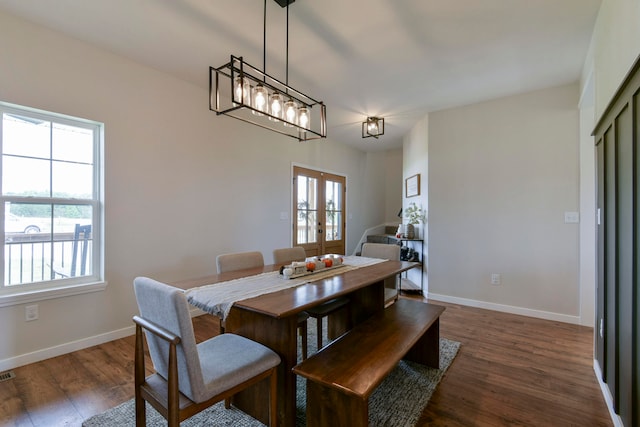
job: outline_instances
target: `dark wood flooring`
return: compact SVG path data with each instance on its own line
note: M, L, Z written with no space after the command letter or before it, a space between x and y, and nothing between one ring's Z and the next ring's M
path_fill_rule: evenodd
M462 342L461 349L421 416L419 426L613 426L593 370L593 330L589 328L456 305L434 302L448 307L441 318L441 336ZM0 383L0 426L42 427L61 426L80 426L83 420L133 397L133 336L14 369L16 377ZM198 341L217 333L218 322L208 315L193 319Z

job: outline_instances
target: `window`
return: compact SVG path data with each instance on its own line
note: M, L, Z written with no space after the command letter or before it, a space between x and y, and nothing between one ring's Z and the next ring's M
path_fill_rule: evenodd
M80 293L102 281L102 248L100 234L102 228L101 167L103 125L95 122L7 104L0 103L0 148L2 155L0 166L0 198L4 208L0 212L1 232L4 238L0 298L0 306L6 305L7 296L26 295L35 295L63 289L75 289Z

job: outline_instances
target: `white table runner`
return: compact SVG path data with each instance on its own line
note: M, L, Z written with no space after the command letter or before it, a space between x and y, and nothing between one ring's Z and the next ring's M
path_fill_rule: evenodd
M186 290L185 292L188 302L202 310L222 318L225 320L234 302L302 285L366 266L373 265L386 260L382 259L357 256L345 256L342 267L334 268L293 279L286 279L276 271L212 284Z

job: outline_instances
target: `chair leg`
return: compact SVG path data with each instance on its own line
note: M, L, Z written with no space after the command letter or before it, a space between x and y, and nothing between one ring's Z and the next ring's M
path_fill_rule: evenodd
M144 349L142 328L136 324L135 354L134 359L134 372L135 394L135 403L136 427L146 427L146 405L141 393L140 389L145 382Z
M144 400L140 397L136 395L135 400L136 425L136 427L146 427L146 405Z
M270 377L270 421L269 423L270 427L274 427L277 426L277 374L276 376L277 371L277 367L272 368L272 373Z
M302 345L302 360L306 360L308 356L308 343L307 322L305 321L298 325L298 329L301 337Z
M322 332L323 328L322 327L322 317L318 317L317 319L316 317L317 323L317 352L318 350L319 352L322 347L322 340L323 342Z

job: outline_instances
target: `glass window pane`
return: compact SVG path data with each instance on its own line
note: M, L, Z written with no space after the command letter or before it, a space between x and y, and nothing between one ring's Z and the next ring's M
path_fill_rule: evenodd
M48 263L51 251L51 206L46 204L12 203L5 202L4 206L5 212L4 234L5 246L5 284L12 285L48 280L47 275Z
M90 164L93 162L93 132L89 129L81 128L73 126L56 123L53 128L52 158L56 160L62 160Z
M93 185L93 167L90 165L74 163L60 162L54 161L52 167L52 191L53 197L78 198L88 199L92 197Z
M92 216L92 208L88 205L69 205L54 205L54 212L53 255L51 273L51 279L62 279L70 277L77 277L92 274L93 233Z
M5 241L10 235L25 234L47 233L51 231L51 207L47 204L12 203L5 202ZM30 240L35 238L31 235Z
M61 233L69 233L74 232L76 224L81 226L88 225L92 225L93 210L91 205L86 205L66 204L64 205L54 205L53 226L53 231L54 235Z
M46 197L50 197L49 176L49 168L50 162L47 160L7 156L3 156L2 185L2 191L3 195L35 196Z
M50 122L27 117L22 117L17 115L4 113L3 116L3 154L7 154L41 158L50 158Z

